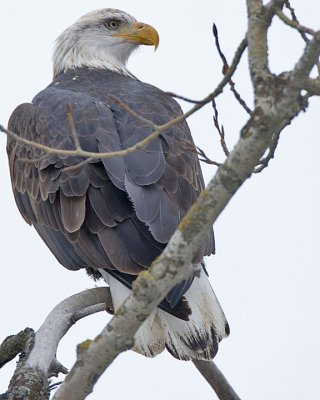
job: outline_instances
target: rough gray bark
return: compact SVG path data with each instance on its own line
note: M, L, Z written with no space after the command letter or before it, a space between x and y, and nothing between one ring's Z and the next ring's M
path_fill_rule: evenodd
M25 349L28 340L30 336L32 336L34 332L31 328L25 328L24 330L15 335L11 335L4 340L0 346L0 369L7 363L16 357L20 353Z
M14 374L10 382L7 392L1 396L2 400L24 399L33 400L45 400L49 398L49 378L53 376L57 376L59 372L65 373L69 372L56 360L55 356L59 342L72 325L78 320L96 312L105 310L113 307L111 297L108 288L94 288L74 295L64 300L55 307L50 313L38 331L35 334L32 329L28 328L18 335L7 338L0 348L0 355L3 355L3 365L20 352L22 352ZM19 347L14 346L18 341ZM10 351L5 351L9 348Z

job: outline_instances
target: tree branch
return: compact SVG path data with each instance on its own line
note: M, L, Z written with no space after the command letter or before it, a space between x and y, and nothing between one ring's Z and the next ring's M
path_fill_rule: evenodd
M300 25L300 24L295 13L295 11L293 7L291 5L289 0L286 0L285 2L285 6L289 11L291 15L292 21L294 21ZM309 39L306 34L306 33L302 31L304 30L300 31L300 34L303 40L307 43L309 40Z
M304 85L304 88L307 92L309 97L312 96L316 95L319 96L320 94L320 80L319 78L313 79L311 78L307 80Z
M276 149L277 148L280 137L281 130L280 132L276 132L273 136L269 148L268 154L264 157L260 159L259 164L254 170L254 173L259 173L263 171L264 169L268 167L270 161L274 158Z
M266 9L263 5L261 0L247 0L248 22L248 30L247 34L248 46L249 68L254 88L256 92L259 88L266 75L269 76L270 74L268 63L267 31L271 21L267 16Z
M59 303L50 313L42 325L36 333L34 346L25 364L27 367L34 368L36 367L42 371L50 377L52 368L52 362L55 356L56 350L61 339L74 323L78 320L90 314L90 313L104 310L108 307L112 308L112 299L108 287L90 289L74 295ZM48 346L47 339L50 336L50 346ZM55 370L52 375L56 375ZM41 353L41 359L38 358Z
M216 47L219 55L223 63L222 73L225 74L229 67L227 60L223 52L222 51L220 44L218 30L216 24L213 24L213 33L215 40ZM242 98L238 91L236 90L234 80L230 79L229 83L231 91L232 91L236 99L239 103L250 116L252 112L251 110L246 103ZM246 44L247 43L247 39L244 39Z
M67 119L70 130L75 146L76 150L82 150L79 139L76 129L74 120L73 115L73 111L71 103L68 102L66 106L67 108Z
M19 352L22 352L13 377L10 382L8 390L2 397L7 396L8 399L22 398L26 398L34 400L41 400L48 399L49 388L48 385L48 379L53 376L57 376L58 372L67 373L67 370L56 360L55 356L60 340L75 322L84 317L113 307L110 293L108 287L90 289L72 296L64 300L55 307L50 313L38 331L34 335L32 330L28 328L23 332L27 335L27 339L19 348ZM15 337L9 337L4 341L8 343L13 341Z
M177 98L181 100L185 101L189 103L197 104L201 102L201 100L190 99L190 98L180 95L177 94L172 92L166 92L166 94L172 97Z
M194 364L201 374L211 386L217 395L220 400L240 400L240 398L231 386L223 374L213 361L212 362L199 360L193 360Z
M291 26L299 31L302 38L307 44L309 41L307 34L309 34L313 36L315 35L315 31L300 24L296 15L294 9L291 5L289 0L285 0L285 6L290 12L291 16L291 20L289 19L283 14L284 18L283 17L283 22ZM320 73L320 64L319 62L316 64L318 72L318 76ZM282 19L280 15L277 14L280 19Z
M300 24L297 20L293 20L287 17L280 9L276 9L275 13L281 21L285 23L287 25L295 29L301 33L299 34L306 34L306 33L310 35L315 36L316 32L315 31ZM308 42L308 38L305 36L303 36L305 41Z
M318 63L320 54L320 31L317 31L312 39L306 44L304 52L296 64L291 74L291 82L294 87L298 89L305 89L306 84L308 84L309 78L310 73L314 66Z
M222 124L220 128L219 119L219 115L218 110L216 106L215 100L213 98L212 102L212 106L214 110L214 113L213 118L214 124L219 134L220 138L220 143L222 148L225 155L225 156L229 156L230 153L226 144L225 139L225 134L223 125Z
M25 328L24 330L19 332L18 334L9 336L4 340L0 346L0 368L1 368L10 361L16 357L16 355L22 352L26 345L26 343L30 336L35 332L30 328Z

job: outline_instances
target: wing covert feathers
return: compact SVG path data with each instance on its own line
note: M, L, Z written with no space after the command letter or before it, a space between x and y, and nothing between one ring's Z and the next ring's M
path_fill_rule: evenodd
M7 148L13 192L19 210L26 222L34 226L40 236L60 263L71 271L86 268L93 276L95 271L113 271L111 288L116 306L135 275L147 268L165 247L180 221L204 188L204 183L198 159L190 147L193 143L188 124L184 121L173 126L138 151L122 157L91 159L85 164L83 157L48 154L32 146L20 143L8 137ZM8 129L21 137L50 147L70 150L76 148L66 113L71 108L77 135L82 149L93 152L111 152L125 149L148 137L153 130L154 124L160 125L166 123L181 114L181 109L175 100L155 87L108 70L93 70L78 68L56 76L54 81L34 98L32 103L19 105L10 118ZM208 359L214 356L219 342L225 335L225 319L220 306L201 268L200 278L196 276L176 286L143 326L136 338L136 350L149 356L157 354L166 347L175 358L186 359L194 358ZM212 229L205 237L193 261L194 265L201 263L204 256L214 253L214 239ZM112 94L145 119L140 119L113 99ZM118 290L119 278L125 286Z

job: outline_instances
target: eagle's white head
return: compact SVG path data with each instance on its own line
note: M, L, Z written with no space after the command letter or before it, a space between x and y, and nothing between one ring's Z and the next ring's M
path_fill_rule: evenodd
M139 22L132 16L120 10L107 8L90 12L82 17L58 36L56 41L53 56L53 62L54 76L69 69L74 69L80 67L98 68L109 69L127 75L132 76L126 67L126 63L131 53L140 45L153 45L156 49L160 40L157 32L152 26Z

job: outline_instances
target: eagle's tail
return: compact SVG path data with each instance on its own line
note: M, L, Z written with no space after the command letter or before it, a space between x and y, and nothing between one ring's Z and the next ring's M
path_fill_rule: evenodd
M203 269L199 264L198 271L191 286L184 295L185 298L191 310L188 321L180 319L158 308L156 308L138 330L135 336L135 344L133 350L148 357L153 357L162 352L165 348L176 358L184 360L196 359L203 360L211 360L217 352L218 348L218 343L229 334L229 327L221 307L214 293L207 276ZM115 310L117 309L129 293L129 289L105 272L104 277L110 285L111 292Z

